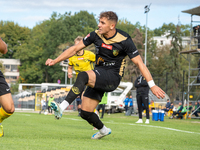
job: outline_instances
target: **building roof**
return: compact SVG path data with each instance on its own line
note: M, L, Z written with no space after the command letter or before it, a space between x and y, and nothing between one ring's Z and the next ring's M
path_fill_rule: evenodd
M187 10L181 11L184 13L188 13L193 15L197 15L200 16L200 6Z

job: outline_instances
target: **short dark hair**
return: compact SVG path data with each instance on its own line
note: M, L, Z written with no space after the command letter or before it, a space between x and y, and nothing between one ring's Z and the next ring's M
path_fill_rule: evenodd
M109 20L114 21L117 25L118 20L118 17L116 13L112 11L103 11L105 12L101 12L99 18L103 18L104 17L108 19Z

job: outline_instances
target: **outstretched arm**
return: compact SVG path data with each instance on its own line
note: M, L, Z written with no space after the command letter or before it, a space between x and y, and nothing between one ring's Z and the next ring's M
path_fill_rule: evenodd
M60 55L55 59L54 60L50 59L47 59L46 63L45 64L49 66L55 65L57 63L67 59L71 57L76 54L79 50L83 49L85 46L83 42L84 41L80 41L78 44L73 46L66 50Z
M1 39L1 36L0 39L0 51L2 54L6 54L7 52L7 46L5 42Z
M166 97L164 95L165 93L161 88L154 84L153 78L152 77L148 69L144 63L143 62L140 56L140 55L137 56L131 59L133 63L135 63L140 70L143 76L143 78L144 76L147 82L148 82L149 86L150 87L153 94L159 98L162 97L162 98Z

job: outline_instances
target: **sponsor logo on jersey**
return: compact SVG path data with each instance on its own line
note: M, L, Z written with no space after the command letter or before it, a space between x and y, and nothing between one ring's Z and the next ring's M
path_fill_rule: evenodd
M112 50L112 45L107 45L103 43L102 43L101 47L103 47L107 49Z
M116 56L119 54L119 50L113 50L113 55Z
M90 33L83 39L86 40L89 36L90 38Z
M138 52L139 51L137 50L132 53L134 54Z
M115 62L103 62L102 65L105 66L114 66L115 64Z
M83 60L85 58L83 57L80 57L76 59L80 60Z
M80 94L79 88L74 86L73 85L72 90L76 95Z
M97 71L99 70L95 70L95 73L96 71L99 75L101 74Z

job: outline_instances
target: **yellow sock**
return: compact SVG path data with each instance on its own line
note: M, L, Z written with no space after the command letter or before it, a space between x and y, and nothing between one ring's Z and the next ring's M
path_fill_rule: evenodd
M12 115L13 114L7 113L1 106L0 111L0 123L5 119Z

